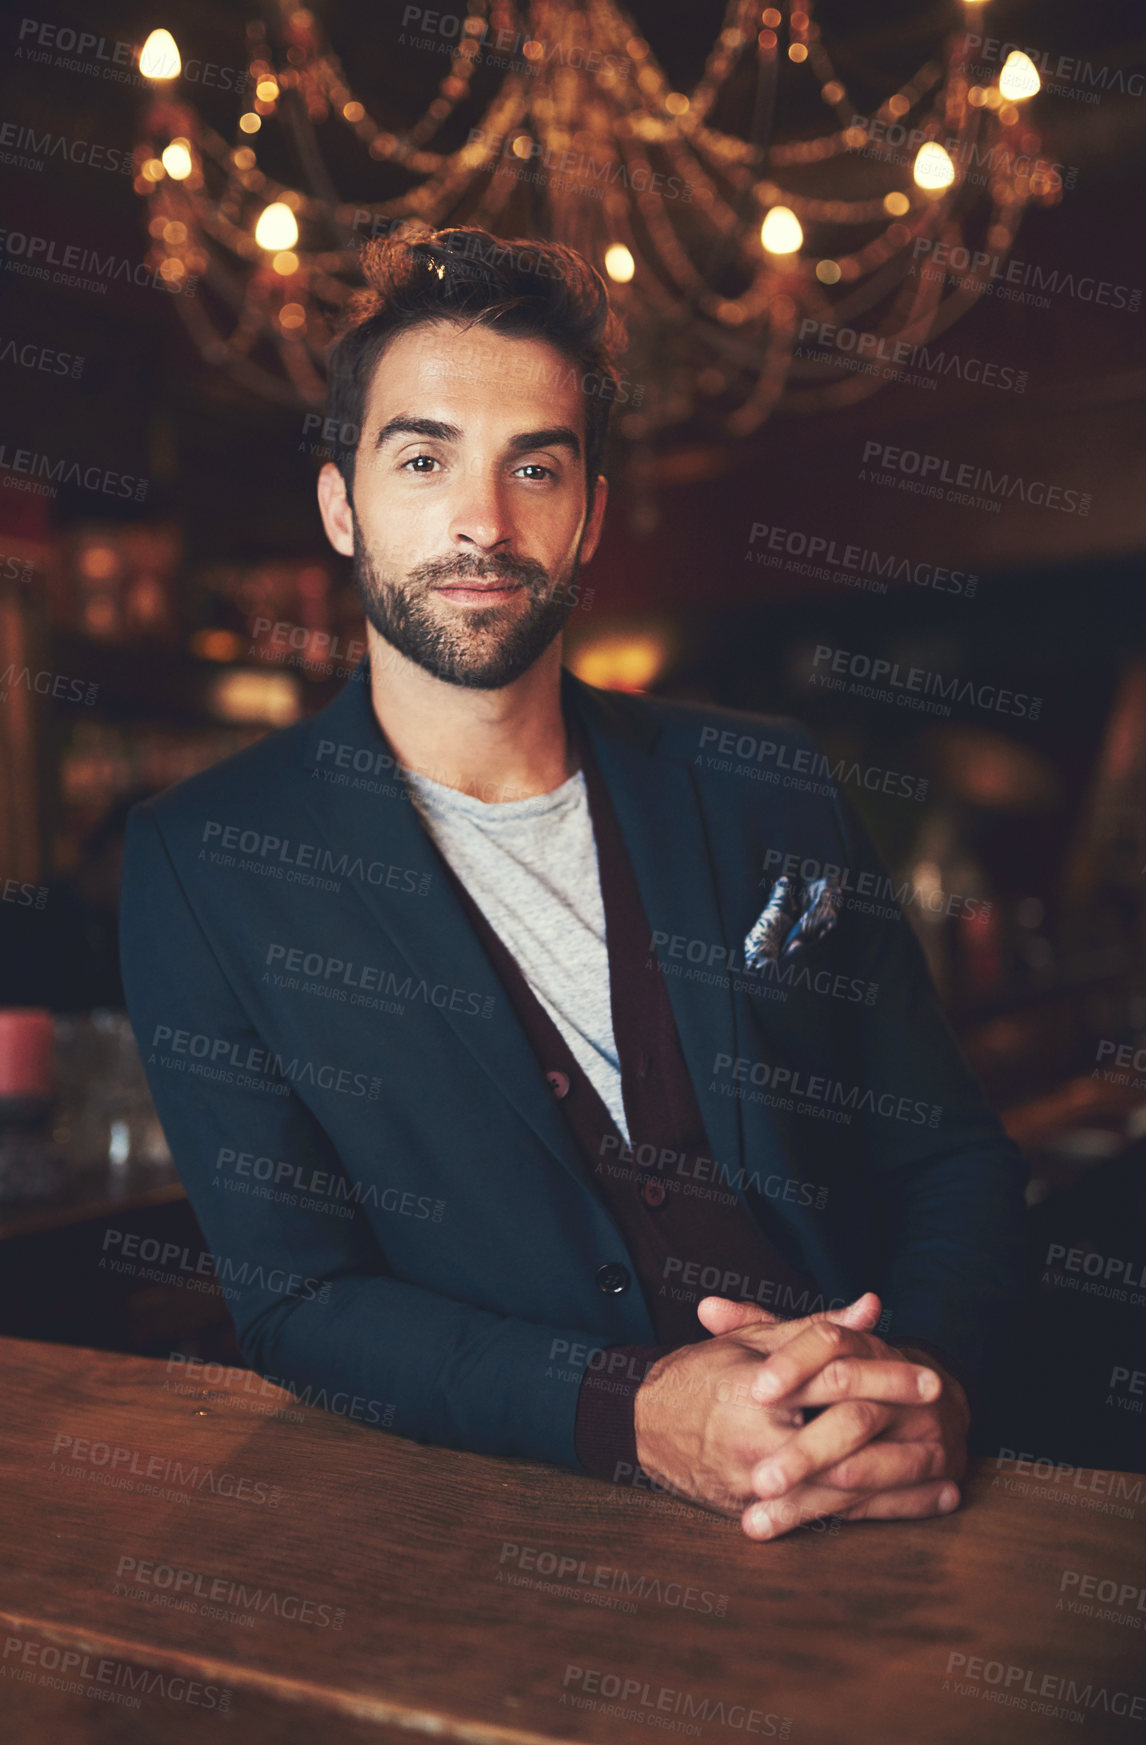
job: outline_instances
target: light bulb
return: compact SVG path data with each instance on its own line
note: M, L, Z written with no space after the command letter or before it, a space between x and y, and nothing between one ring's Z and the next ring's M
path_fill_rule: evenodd
M264 249L275 253L292 249L299 236L297 221L291 208L281 201L266 206L259 218L254 233L256 243Z
M1023 52L1014 49L1009 55L1000 73L998 86L1001 96L1010 101L1020 101L1031 97L1039 91L1041 84L1038 72L1032 60Z
M761 228L761 241L764 248L772 254L782 255L796 253L804 241L802 228L795 214L785 205L771 207L765 218Z
M955 167L946 149L935 140L921 146L914 163L913 176L917 185L927 191L938 191L950 186L955 178Z
M632 280L635 272L635 261L629 249L625 245L617 243L610 246L605 253L604 261L605 271L614 282L627 283Z
M190 175L194 166L189 141L181 136L172 140L161 155L161 162L168 176L177 181L185 179Z
M140 53L139 70L142 76L156 81L172 79L178 76L181 71L181 59L177 45L171 33L165 29L155 29L149 34Z

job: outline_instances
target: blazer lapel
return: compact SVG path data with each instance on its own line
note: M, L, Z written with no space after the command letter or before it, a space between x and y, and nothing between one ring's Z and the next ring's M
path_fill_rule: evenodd
M738 1055L736 1005L731 976L721 972L719 959L710 980L686 979L687 959L669 958L668 947L674 935L704 942L705 950L728 945L712 859L712 839L692 768L657 748L663 734L655 720L626 705L622 697L590 688L563 669L563 693L567 706L575 708L590 737L633 865L649 924L658 940L656 945L684 1053L715 1159L735 1173L744 1167L740 1101L711 1091L714 1057L719 1053Z
M334 701L314 718L307 740L305 804L322 836L336 852L432 872L430 887L425 898L356 880L352 888L418 980L451 985L496 1000L490 1018L450 1010L448 1002L438 1008L459 1039L561 1164L583 1182L588 1179L579 1148L550 1092L525 1033L502 988L494 968L448 882L440 855L394 767L393 754L370 706L368 666L365 661ZM358 788L329 779L360 771Z

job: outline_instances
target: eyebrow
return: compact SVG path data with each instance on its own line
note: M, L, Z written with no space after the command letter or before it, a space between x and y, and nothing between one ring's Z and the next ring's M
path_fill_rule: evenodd
M460 427L444 421L399 415L386 423L378 432L375 447L379 449L396 436L409 435L447 442L455 442L461 439L463 433ZM581 442L576 432L568 426L555 426L521 433L510 438L508 446L511 453L518 454L542 448L563 447L569 450L574 458L580 458L582 450Z

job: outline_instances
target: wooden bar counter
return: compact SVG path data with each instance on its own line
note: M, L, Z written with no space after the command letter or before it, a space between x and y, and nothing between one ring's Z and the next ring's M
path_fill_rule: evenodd
M13 1745L168 1745L233 1738L247 1745L435 1739L511 1745L562 1739L594 1745L672 1735L725 1745L750 1736L808 1745L1044 1745L1049 1740L1135 1741L1146 1725L1146 1478L1001 1459L975 1463L964 1507L953 1516L919 1523L817 1524L769 1545L748 1542L737 1525L644 1490L602 1484L542 1466L419 1447L358 1421L364 1404L311 1410L254 1375L14 1340L0 1340L2 1537L0 1591L0 1739Z

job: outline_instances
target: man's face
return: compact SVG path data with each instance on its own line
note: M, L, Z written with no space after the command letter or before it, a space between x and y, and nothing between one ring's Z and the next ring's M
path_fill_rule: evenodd
M592 512L587 514L583 399L571 361L542 340L506 337L483 328L432 322L393 339L375 369L367 394L356 461L352 507L342 501L341 477L333 467L324 468L319 492L327 531L337 549L354 555L356 579L368 622L400 653L443 682L481 689L500 689L520 677L559 634L576 600L576 572L595 550L606 491L600 480Z

